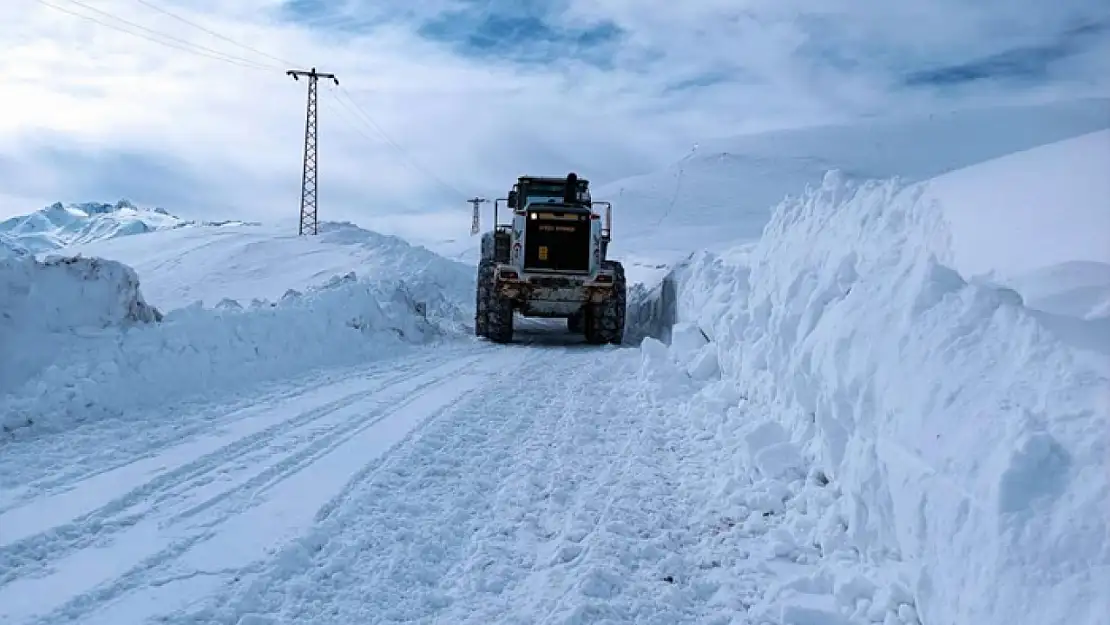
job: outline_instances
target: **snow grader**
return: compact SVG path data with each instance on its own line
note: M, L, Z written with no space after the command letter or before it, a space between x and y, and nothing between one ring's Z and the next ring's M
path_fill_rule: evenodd
M622 264L607 257L611 231L612 203L591 201L588 181L571 173L564 177L520 176L506 198L495 199L493 229L482 234L476 293L475 334L498 343L511 343L514 335L514 312L526 317L566 318L569 331L582 334L589 344L620 344L623 340L626 309L626 281ZM498 221L502 202L507 206L511 220L503 224ZM475 201L474 234L479 224L478 205ZM595 205L605 206L604 220L594 209Z

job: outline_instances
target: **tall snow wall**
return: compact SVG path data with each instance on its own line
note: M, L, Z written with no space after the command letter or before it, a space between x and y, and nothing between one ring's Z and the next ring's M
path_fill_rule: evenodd
M924 625L1043 623L1096 625L1110 612L1110 546L1108 542L1108 387L1110 368L1105 356L1064 343L1036 319L1014 291L968 282L948 266L950 234L939 207L923 199L923 185L903 185L896 181L851 185L830 173L821 186L778 206L757 245L727 257L702 252L674 273L676 321L695 325L710 339L723 375L740 383L748 394L772 405L793 437L844 493L835 511L862 556L887 563L892 557L915 584L916 603Z
M418 281L366 281L349 272L303 294L291 290L277 302L256 300L247 305L227 299L213 308L194 306L175 310L165 316L145 303L134 269L118 262L96 258L59 258L41 262L30 257L0 260L0 429L10 432L29 430L41 434L61 430L86 421L113 418L132 419L177 403L202 400L257 383L306 373L321 367L353 365L382 358L453 332L460 315L456 305ZM423 312L416 312L417 303L425 304Z
M140 290L137 275L130 267L114 261L95 258L57 257L41 262L28 255L0 259L0 393L10 391L30 378L34 372L54 364L58 353L76 337L94 337L106 331L161 320L161 313L146 303ZM7 414L0 421L7 424Z

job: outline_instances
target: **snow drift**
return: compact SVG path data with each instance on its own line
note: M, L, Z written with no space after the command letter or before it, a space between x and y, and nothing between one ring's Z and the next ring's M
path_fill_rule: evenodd
M139 289L138 280L133 270L117 262L82 258L58 258L40 262L30 257L0 260L0 389L2 393L25 381L31 373L48 366L74 335L93 335L109 328L117 328L160 320L160 313L146 304ZM10 425L5 412L4 425Z
M9 430L33 424L36 432L54 431L92 418L123 417L170 402L207 398L208 394L230 391L241 385L304 373L316 367L354 364L393 355L409 345L428 342L454 323L459 313L448 300L417 300L406 283L361 280L352 272L303 293L288 291L278 302L255 300L247 304L225 299L211 309L197 305L172 311L164 317L144 302L134 270L115 261L84 258L55 258L43 263L32 258L0 260L0 375L0 425Z
M108 258L126 263L139 273L147 297L164 311L191 305L198 300L210 305L227 298L248 299L276 299L289 289L302 290L322 283L335 275L354 271L361 276L406 283L415 297L427 300L444 298L457 304L472 305L475 273L473 266L460 264L398 238L369 231L350 223L322 222L318 236L297 236L295 226L201 226L154 232L142 236L111 239L67 248L67 252Z
M692 377L715 375L737 382L753 401L772 407L790 436L844 493L830 526L843 526L848 546L878 563L893 557L909 577L922 623L1099 623L1110 610L1110 549L1105 509L1110 500L1107 395L1110 366L1100 354L1066 343L1032 313L1014 290L966 280L951 267L951 235L941 206L926 200L926 185L891 182L851 183L831 173L820 186L777 207L759 243L729 258L700 253L677 276L678 334L705 334L706 346L679 350Z

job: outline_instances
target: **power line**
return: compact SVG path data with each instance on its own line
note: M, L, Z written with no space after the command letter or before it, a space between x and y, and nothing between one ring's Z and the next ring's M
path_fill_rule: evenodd
M92 16L73 11L44 0L36 0L36 2L64 13L90 21L106 27L150 41L157 44L209 58L252 69L269 71L274 68L246 59L227 54L217 50L174 37L129 21L83 3L78 0L67 0L71 3L85 8L151 34L147 36L140 32L135 32L98 19ZM170 42L179 42L176 45Z
M397 150L400 154L415 171L430 178L444 189L453 194L466 195L455 187L443 181L426 169L415 162L401 146L382 133L379 126L373 123L364 116L355 111L351 105L335 95L334 101L340 108L332 109L350 129L374 146L380 146L383 142ZM368 127L375 131L379 135L377 139L370 137L364 129ZM323 100L324 105L331 109L329 100Z
M456 187L448 183L413 158L410 153L388 135L351 96L342 86L334 91L344 94L347 104L337 94L336 101L347 108L348 104L355 109L351 112L372 129L388 144L392 147L416 169L446 190L461 197L468 196Z
M73 11L44 0L36 0L40 4L82 19L171 48L254 70L271 71L279 67L261 63L172 36L127 20L77 0L66 1L150 34L135 32L92 16ZM306 120L305 167L302 180L302 230L307 226L315 227L316 201L316 82L314 78L310 80L309 105ZM467 195L424 166L386 132L347 91L340 86L335 95L336 103L372 130L410 165L445 190L462 197ZM281 58L237 41L145 0L134 0L139 3L220 39L259 55L289 65L293 64ZM352 128L370 143L375 143L357 125L351 124ZM334 75L317 73L316 77L329 77L334 79ZM298 77L293 69L286 73ZM350 123L349 119L341 115L345 122ZM299 75L310 75L302 71Z
M185 18L168 10L158 6L146 0L136 0L134 1L200 30L212 36L220 39L242 48L278 62L287 66L296 64L239 42Z
M359 135L369 143L377 145L379 142L369 136L359 124L352 122L350 115L350 110L344 107L335 107L331 100L325 99L320 101L322 104L346 123L347 127Z
M411 154L389 136L349 94L342 87L336 91L342 91L346 98L347 102L337 96L336 100L358 119L362 121L378 134L380 138L393 148L418 171L427 176L444 189L452 193L465 197L465 194L452 185L444 181L413 158Z

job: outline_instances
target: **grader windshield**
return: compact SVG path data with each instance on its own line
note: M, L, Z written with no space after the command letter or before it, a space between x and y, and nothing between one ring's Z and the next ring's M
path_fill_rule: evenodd
M541 178L521 177L510 194L509 204L512 208L522 208L531 203L558 203L563 201L566 182L566 178ZM587 206L591 205L588 180L579 179L577 185L577 197Z

